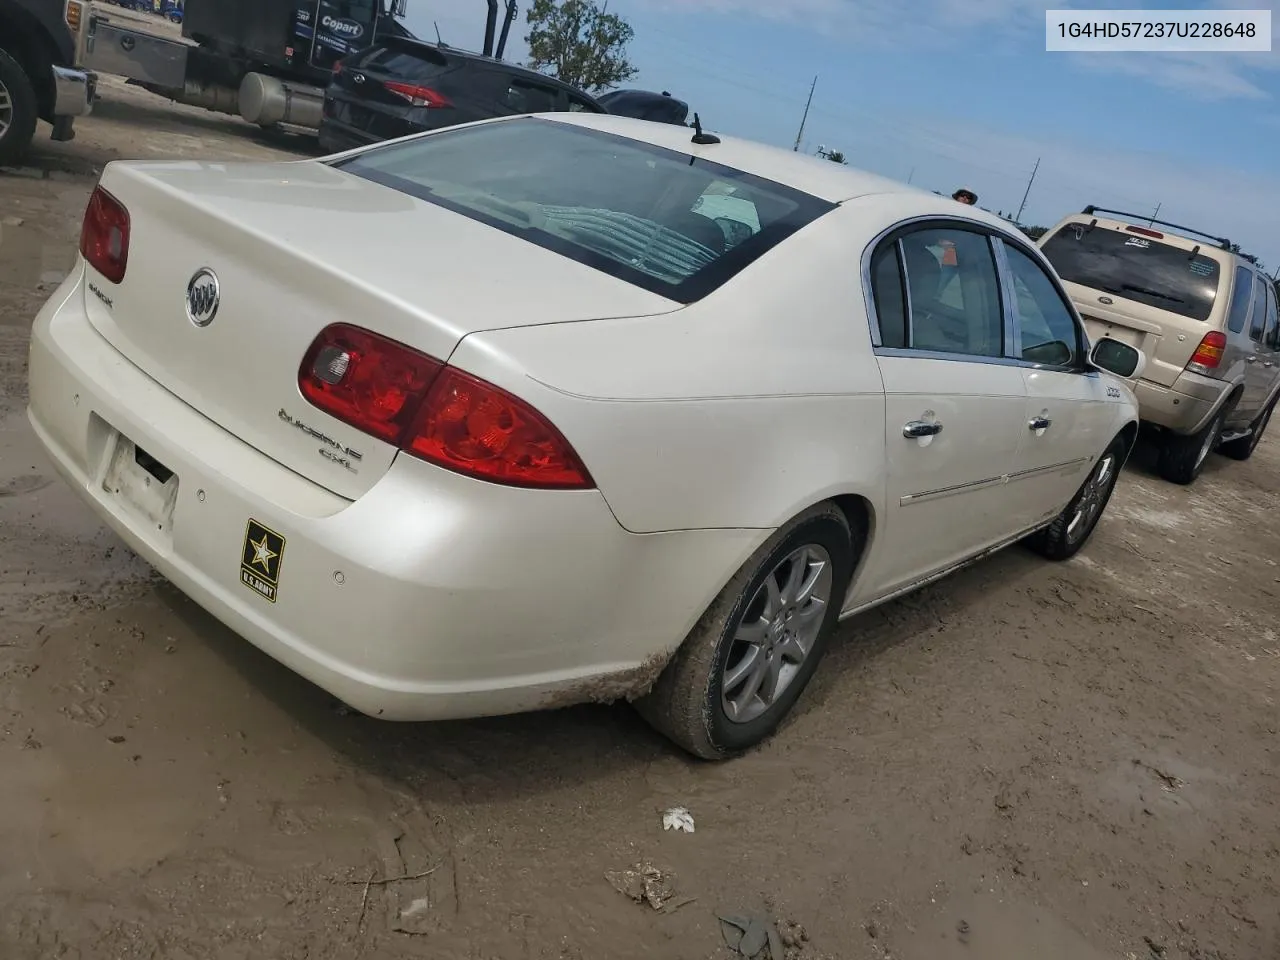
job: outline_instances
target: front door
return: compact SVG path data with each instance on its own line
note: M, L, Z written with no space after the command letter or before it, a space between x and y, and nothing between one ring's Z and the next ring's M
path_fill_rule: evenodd
M870 269L878 338L876 352L886 394L887 494L883 538L874 569L866 571L875 593L887 593L938 572L1009 536L1011 525L1003 502L1004 488L1013 465L1025 418L1026 394L1021 369L1004 358L1005 325L992 241L981 228L947 224L910 226L884 239L874 252Z
M1015 469L1010 478L1007 505L1022 527L1031 525L1059 514L1080 487L1096 459L1112 441L1106 379L1085 365L1086 343L1064 293L1035 257L1013 244L1003 244L1014 315L1014 352L1024 363L1022 373L1027 393L1026 413Z

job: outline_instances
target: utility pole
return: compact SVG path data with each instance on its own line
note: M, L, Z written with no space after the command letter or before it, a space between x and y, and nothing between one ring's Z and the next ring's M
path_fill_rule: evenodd
M1158 217L1158 214L1162 205L1162 202L1158 202L1152 217L1149 221L1149 227L1153 225L1156 217Z
M800 148L803 133L818 77L819 76L815 75L809 94L800 126L793 149L794 152L798 152Z
M1022 216L1029 194L1030 190L1035 178L1040 161L1038 157L1033 170L1016 217L1014 218L1014 222L1020 224Z
M913 166L910 172L906 182L908 185L912 183L913 176L916 168Z

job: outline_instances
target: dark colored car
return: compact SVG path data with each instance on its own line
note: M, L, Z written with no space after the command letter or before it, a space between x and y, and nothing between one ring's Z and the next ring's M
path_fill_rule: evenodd
M609 92L600 96L596 99L609 113L657 122L679 125L686 125L689 114L689 105L665 91L658 93L643 90L626 89Z
M608 112L595 100L575 87L523 67L474 53L398 37L384 37L375 45L358 51L338 63L325 96L319 140L322 151L333 152L425 131L494 117L530 113L575 111Z

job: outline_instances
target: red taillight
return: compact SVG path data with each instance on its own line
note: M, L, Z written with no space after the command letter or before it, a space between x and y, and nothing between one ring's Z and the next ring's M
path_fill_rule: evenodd
M112 283L121 283L126 273L129 245L130 219L126 208L99 185L91 195L84 216L80 241L80 253L90 265Z
M1217 368L1220 364L1227 341L1225 334L1219 331L1212 331L1205 334L1189 362L1210 369Z
M405 99L415 106L431 108L451 107L451 102L441 94L430 88L419 85L391 81L384 84L387 90Z
M429 386L443 366L439 361L410 349L396 342L356 327L340 324L327 327L313 343L304 357L299 373L299 387L304 397L323 411L385 441L399 445L412 421Z
M338 324L324 329L306 352L299 373L299 387L304 397L319 409L414 456L459 473L512 486L561 489L587 489L594 484L572 447L552 424L529 404L498 388L385 337L350 325Z
M582 490L594 484L569 443L550 422L528 404L494 386L448 366L433 383L406 449L415 456L459 472L508 485Z
M1125 228L1130 232L1158 239L1163 239L1164 235L1160 232L1146 228L1142 228L1134 226L1129 226Z

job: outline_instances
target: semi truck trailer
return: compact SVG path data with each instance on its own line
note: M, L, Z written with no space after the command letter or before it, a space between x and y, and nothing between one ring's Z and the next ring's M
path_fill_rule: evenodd
M339 59L388 35L414 38L401 23L408 0L185 0L180 26L149 15L123 12L122 8L89 0L68 0L70 21L75 25L77 65L88 71L118 76L173 101L239 117L266 128L282 123L316 130L321 122L324 90Z

